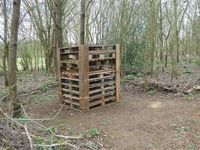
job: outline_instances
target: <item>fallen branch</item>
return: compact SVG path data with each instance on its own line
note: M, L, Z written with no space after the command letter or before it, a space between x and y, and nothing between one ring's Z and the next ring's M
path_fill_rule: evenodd
M18 125L23 128L24 128L24 125L20 123L14 119L10 117L5 113L1 110L1 107L0 109L0 114L4 117L5 117Z
M30 146L30 150L34 150L33 146L32 139L28 131L28 129L26 125L26 123L24 126L25 132L28 138Z
M37 119L31 119L31 120L28 118L27 120L26 118L20 119L16 119L19 120L28 121L46 121L55 120L59 114L62 110L65 105L65 103L64 103L59 110L55 115L53 118L49 118ZM37 122L35 122L35 123L36 123Z
M70 136L59 135L55 135L55 137L64 138L64 139L73 140L79 140L83 138L83 137L80 136L76 137L72 136L74 137Z
M57 143L49 145L41 144L34 144L34 147L39 148L37 147L47 148L51 148L61 146L68 146L73 149L76 150L78 150L78 147L74 145L69 143L66 141L62 143Z
M47 128L43 125L42 125L29 117L26 112L22 104L21 103L21 107L23 111L25 116L28 118L27 121L30 121L34 123L43 128ZM24 120L24 119L23 118L23 120Z

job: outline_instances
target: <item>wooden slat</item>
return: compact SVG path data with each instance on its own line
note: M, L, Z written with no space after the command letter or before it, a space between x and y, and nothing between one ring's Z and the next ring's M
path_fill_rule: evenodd
M111 81L107 82L103 82L92 84L89 85L89 88L92 88L104 86L108 85L109 86L110 85L111 86L115 84L115 82L114 81Z
M77 95L81 94L77 91L75 91L71 89L72 90L68 89L62 88L62 91L65 92L70 92L72 94L79 94Z
M63 94L63 97L70 99L70 98L78 100L80 100L79 97L72 96L68 94Z
M79 88L79 85L77 85L70 83L63 83L61 84L65 86L72 87Z
M106 54L111 54L117 52L114 50L97 50L93 51L90 51L89 54L92 55Z
M78 60L70 59L68 60L63 60L62 59L61 64L65 63L63 64L73 64L78 65Z
M115 92L111 91L112 92L107 92L107 93L93 96L89 98L90 101L95 99L100 98L104 96L107 96L115 94Z
M107 58L103 58L105 59L99 58L91 59L88 61L92 62L97 61L102 61L115 60L115 57L109 57Z
M62 55L69 55L73 54L74 55L78 55L78 52L63 52L59 54Z
M116 101L119 102L120 100L120 45L116 45Z
M116 76L114 75L110 75L112 76L101 77L89 79L90 83L92 81L98 81L104 79L112 79Z
M56 59L57 63L56 61L57 65L57 69L56 67L57 71L57 77L59 86L58 93L59 99L61 104L63 104L63 97L61 89L62 88L61 83L61 72L60 57L60 50L57 45L56 53L57 57Z
M70 100L66 99L65 99L62 101L69 103L70 105L74 105L79 106L81 105L77 102L71 102ZM73 108L72 106L71 108Z
M114 103L115 99L115 96L111 96L113 97L105 98L104 101L106 102L113 101Z
M79 79L74 79L65 77L61 77L61 79L63 79L73 81L79 81Z
M102 101L100 100L98 101L96 101L89 104L89 107L92 107L102 104Z
M108 90L115 89L117 87L113 86L112 87L108 87L106 88L102 87L101 89L90 91L89 94L92 94L97 93L103 91L101 92Z
M81 111L85 111L84 112L89 110L89 96L88 98L89 94L89 75L88 77L89 73L89 50L88 46L84 45L80 45L79 48L79 80L80 80L79 84L80 88L79 86L80 92L80 107Z
M111 69L107 69L109 70L102 70L94 71L90 71L89 76L94 75L104 74L115 73L115 70Z

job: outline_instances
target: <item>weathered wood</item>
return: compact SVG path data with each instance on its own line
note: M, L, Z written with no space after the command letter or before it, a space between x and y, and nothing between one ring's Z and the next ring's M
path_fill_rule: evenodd
M115 57L109 57L105 58L92 58L88 61L92 62L97 61L102 61L115 60Z
M91 51L90 50L89 55L93 55L106 54L111 54L117 52L114 50L94 50L96 51Z
M109 69L108 70L102 69L103 70L94 71L90 71L89 76L93 75L104 74L115 73L115 70Z
M66 98L71 99L69 98L73 99L80 100L79 97L72 96L69 94L63 94L63 97Z
M72 60L68 59L70 60L63 60L62 59L61 64L63 63L68 64L74 64L78 65L78 60L76 60L70 59Z
M65 99L64 98L64 102L66 102L71 105L71 108L73 108L73 105L79 106L81 105L77 102L72 102L71 100Z
M73 79L65 77L61 77L61 79L69 80L74 81L79 81L79 79Z
M84 45L80 45L82 46L79 46L79 67L80 65L79 72L79 77L80 83L79 81L80 97L80 107L81 111L85 111L84 112L89 110L89 57L88 59L89 50L88 46Z
M92 81L99 81L103 79L112 79L116 76L112 75L109 75L111 76L101 77L100 77L89 79L90 83Z
M58 93L61 105L62 103L63 105L63 96L61 88L62 88L61 79L61 71L60 56L60 50L61 49L57 48L56 54L57 56L57 60L56 58L57 62L57 76L59 85L59 89Z
M75 94L79 95L80 93L71 89L72 88L68 89L62 88L62 91L65 92L69 92L71 94Z
M89 101L99 98L102 98L100 97L105 96L114 95L116 93L113 91L109 91L111 92L107 92L104 94L92 96L89 98Z
M116 64L116 101L119 102L120 100L120 45L116 45L116 60L115 58Z
M115 82L113 81L105 82L103 81L99 83L90 84L89 87L90 89L93 88L104 86L114 86L115 84Z
M96 101L94 102L89 104L89 107L92 107L102 104L102 101Z
M60 91L62 92L63 100L70 108L83 111L87 111L94 108L108 104L112 102L119 101L120 89L120 50L119 45L115 46L91 46L81 45L78 47L60 49L60 60L59 64L61 65L61 69L59 70L60 74L60 82L61 80L60 87L61 85Z
M101 86L101 89L90 91L89 94L94 94L95 93L102 92L102 94L104 94L106 90L112 90L113 88L113 90L117 87L114 86L105 88L104 86Z
M79 85L77 85L70 83L61 83L62 85L72 87L79 88Z

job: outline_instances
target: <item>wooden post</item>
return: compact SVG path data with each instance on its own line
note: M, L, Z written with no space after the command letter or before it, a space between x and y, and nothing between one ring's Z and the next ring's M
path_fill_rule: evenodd
M116 102L119 102L120 100L120 45L117 44L116 47L116 57L115 55L116 59L116 63L115 61L116 65Z
M57 47L56 51L57 59L56 58L57 62L57 80L59 81L57 81L59 85L58 93L59 97L60 103L63 104L63 98L61 80L61 63L59 62L61 62L60 58L61 60L60 55L60 48Z
M85 45L80 45L79 48L79 83L80 99L80 110L84 112L89 111L89 47Z

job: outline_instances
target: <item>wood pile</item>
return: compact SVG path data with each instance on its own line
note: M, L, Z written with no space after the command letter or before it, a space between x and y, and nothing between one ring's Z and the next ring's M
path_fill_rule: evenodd
M60 77L60 98L62 103L66 103L70 108L83 111L87 111L93 108L106 105L106 104L119 101L120 85L120 50L119 45L115 46L93 46L81 45L81 46L66 48L60 48L57 55L58 59L58 73Z

